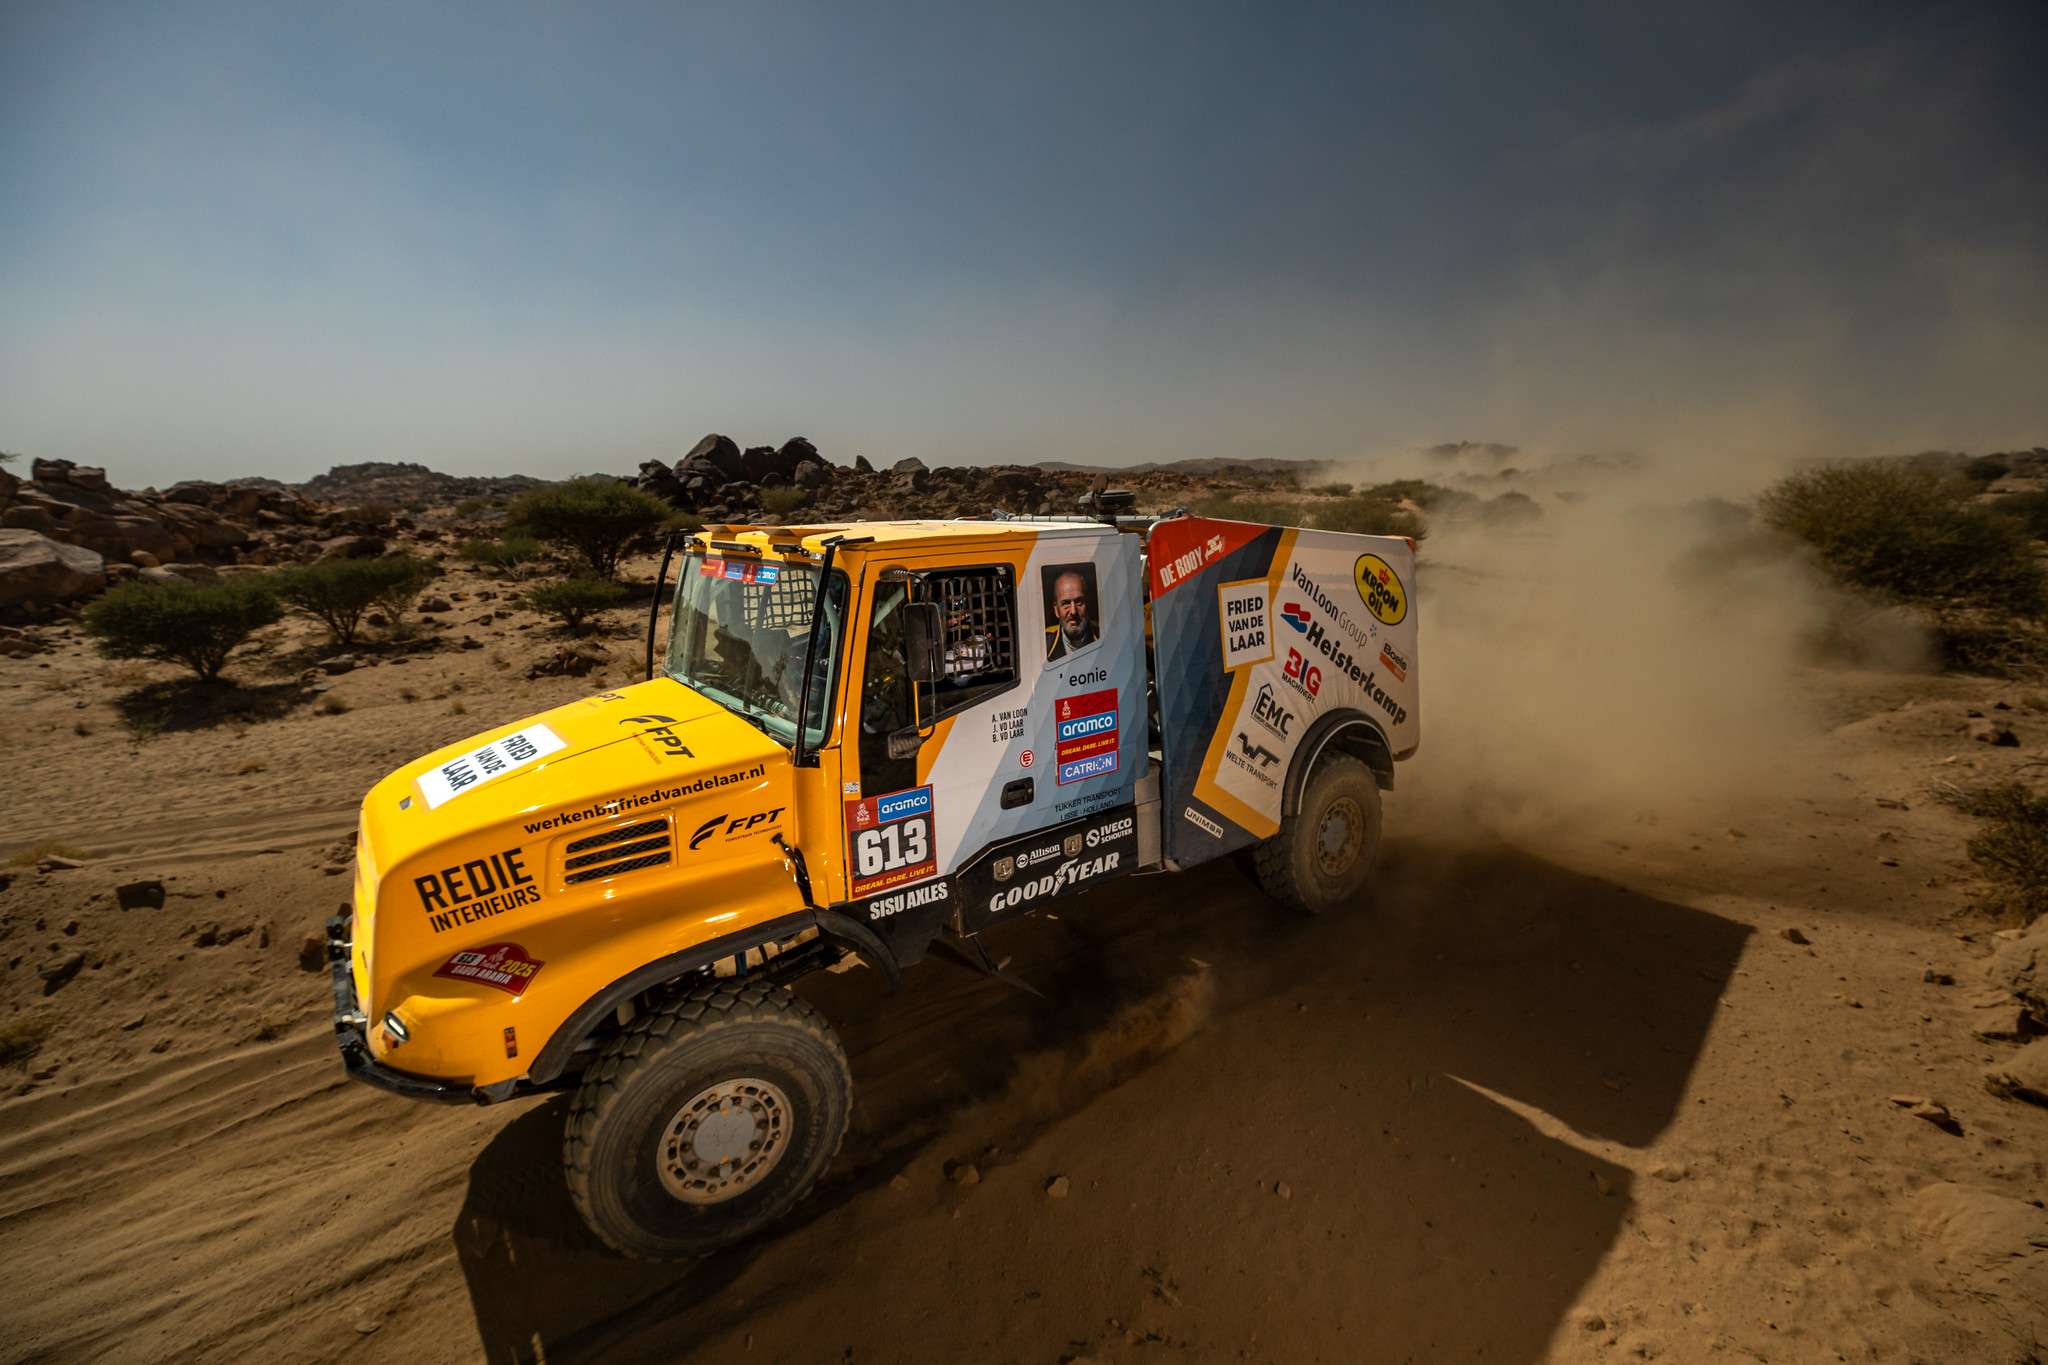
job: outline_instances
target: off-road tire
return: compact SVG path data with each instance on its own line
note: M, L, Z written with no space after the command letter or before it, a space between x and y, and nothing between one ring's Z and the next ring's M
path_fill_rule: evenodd
M563 1145L567 1184L582 1218L602 1240L627 1255L656 1261L701 1256L748 1235L781 1217L810 1190L837 1152L848 1124L852 1084L843 1048L822 1016L786 989L757 983L723 982L689 993L633 1021L588 1071L572 1105ZM713 1202L688 1202L670 1187L679 1178L670 1131L694 1097L733 1080L755 1084L778 1113L783 1150L758 1181Z
M1373 772L1359 760L1340 755L1322 759L1308 779L1297 814L1284 819L1280 831L1256 846L1256 869L1261 888L1276 900L1305 913L1316 914L1355 902L1365 891L1372 876L1380 844L1382 820L1379 788Z

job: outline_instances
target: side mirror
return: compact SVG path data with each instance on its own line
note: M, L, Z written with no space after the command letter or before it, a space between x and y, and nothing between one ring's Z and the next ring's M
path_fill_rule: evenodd
M943 679L942 624L939 606L933 603L909 603L904 606L903 640L907 673L913 683L933 683Z
M886 742L888 759L895 760L914 758L921 748L924 738L915 727L911 726L889 733Z

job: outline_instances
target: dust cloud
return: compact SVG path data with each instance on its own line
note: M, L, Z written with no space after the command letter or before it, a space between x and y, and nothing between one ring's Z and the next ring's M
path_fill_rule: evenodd
M1394 829L1435 838L1540 840L1547 831L1625 837L1628 827L1767 795L1797 795L1812 783L1801 753L1823 724L1803 703L1797 675L1814 664L1817 641L1839 632L1847 604L1805 562L1756 531L1745 503L1776 471L1624 458L1580 457L1546 462L1500 446L1346 470L1361 483L1403 474L1470 491L1482 499L1434 516L1418 569L1424 739L1388 808ZM1919 645L1902 626L1864 622L1862 645L1896 663L1913 661ZM1751 483L1730 488L1730 472Z

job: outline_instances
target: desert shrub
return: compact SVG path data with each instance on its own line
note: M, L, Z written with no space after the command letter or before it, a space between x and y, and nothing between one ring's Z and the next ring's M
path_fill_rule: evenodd
M33 1014L15 1018L0 1026L0 1065L9 1065L31 1059L55 1028L56 1020L48 1014Z
M97 638L101 653L115 658L139 658L184 665L208 683L216 679L230 654L258 630L283 618L284 608L268 579L260 576L243 576L218 585L168 584L137 580L113 587L88 607L84 617L85 632Z
M1396 503L1369 494L1335 501L1312 509L1309 524L1317 529L1357 534L1405 536L1420 539L1425 533L1420 518Z
M456 504L454 510L457 515L468 517L501 507L504 500L496 498L472 498L463 500Z
M771 486L759 489L759 500L764 510L772 514L783 515L808 505L812 499L808 490L792 485Z
M396 621L437 573L431 564L405 555L382 559L337 560L286 569L272 576L277 595L294 608L325 623L336 644L351 644L366 612L380 606Z
M458 552L459 557L480 567L499 573L516 581L525 578L544 557L546 552L541 543L530 536L514 534L499 540L474 539L463 543Z
M1787 477L1758 497L1758 511L1766 526L1807 543L1832 574L1847 585L1941 613L1970 610L2028 616L2039 614L2044 602L2044 576L2023 529L2010 518L1995 516L1967 504L1974 486L1954 474L1898 462L1831 465Z
M1963 476L1975 483L1987 485L2000 479L2010 472L2010 467L2004 460L1996 456L1983 456L1970 461L1962 470Z
M1947 794L1946 803L1985 822L1966 846L1966 853L1990 885L1985 899L1993 906L2028 924L2048 909L2048 797L2038 796L2020 781Z
M1516 491L1508 491L1480 504L1477 513L1480 521L1489 527L1502 528L1524 525L1542 518L1543 510L1529 495Z
M666 501L641 489L615 481L579 481L535 489L521 496L507 512L507 529L568 548L583 558L594 576L607 581L615 577L619 562L635 545L647 541L668 518L672 510Z
M557 617L572 630L580 628L589 617L615 604L625 594L625 589L613 582L594 578L572 578L538 586L528 590L521 599L536 612Z
M14 854L9 860L9 865L16 867L31 867L43 856L54 855L75 860L83 860L92 856L86 851L62 840L50 839L41 841Z
M1200 516L1283 525L1299 525L1304 504L1258 499L1241 499L1229 494L1214 494L1190 500L1188 507L1190 511Z
M2035 540L2048 539L2048 492L2027 492L2000 496L1988 505L1988 510L1995 515L2011 520Z
M1362 494L1393 502L1406 501L1427 512L1445 500L1462 500L1470 496L1447 487L1433 484L1421 479L1400 479L1376 485L1364 490Z
M1349 497L1353 491L1353 485L1349 483L1335 482L1312 487L1309 491L1319 496L1330 497Z

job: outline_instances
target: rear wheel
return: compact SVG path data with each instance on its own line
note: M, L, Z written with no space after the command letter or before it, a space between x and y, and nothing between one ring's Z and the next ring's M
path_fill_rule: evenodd
M1303 793L1298 813L1283 820L1281 830L1257 846L1256 861L1260 886L1275 899L1310 914L1349 904L1365 890L1377 859L1382 821L1379 787L1372 771L1356 759L1340 756L1319 762Z
M756 1231L787 1212L815 1183L839 1148L850 1112L851 1082L843 1050L823 1018L785 988L723 982L683 997L635 1021L590 1070L572 1105L565 1141L565 1164L571 1196L593 1232L619 1251L651 1260L700 1256Z

